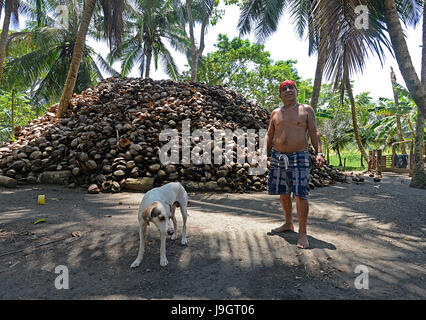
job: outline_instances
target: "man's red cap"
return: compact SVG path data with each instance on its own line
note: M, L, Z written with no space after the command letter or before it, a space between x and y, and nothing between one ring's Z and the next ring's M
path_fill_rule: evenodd
M279 92L281 93L282 86L283 87L288 85L292 85L297 88L295 83L291 80L287 80L283 82L282 82L279 88Z

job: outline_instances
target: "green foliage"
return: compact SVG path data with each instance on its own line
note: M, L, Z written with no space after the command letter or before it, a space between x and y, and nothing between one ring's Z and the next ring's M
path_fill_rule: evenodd
M249 99L253 99L260 105L271 110L281 103L281 99L279 98L278 89L281 82L288 79L295 81L299 90L299 97L303 102L310 98L312 93L312 89L308 81L303 81L299 76L294 66L296 62L295 60L279 61L274 62L270 57L270 53L264 50L264 46L256 43L252 44L249 40L244 40L237 38L230 40L225 34L219 34L216 46L217 50L208 54L200 59L200 64L198 69L197 80L212 85L222 85L242 94ZM186 80L190 78L189 72L184 72L181 76L181 80Z
M342 164L340 167L339 158L337 154L338 153L330 152L329 159L329 163L334 166L339 168L346 172L353 171L363 171L367 168L361 166L361 156L355 145L349 146L341 153L341 158ZM364 166L366 165L364 160ZM343 167L345 163L345 167ZM345 161L346 158L346 163Z
M376 140L380 145L382 149L394 142L399 141L396 137L397 133L397 117L399 117L401 122L402 132L404 139L408 139L414 137L414 130L413 125L416 121L416 113L417 109L415 103L412 98L407 89L397 83L395 87L398 97L398 106L396 106L395 101L387 98L380 98L377 104L371 106L368 110L370 112L371 128L376 134Z
M334 90L332 86L327 84L322 84L320 96L316 117L319 130L326 145L328 144L331 149L342 151L349 145L355 141L353 129L351 110L349 99L346 91L343 97L343 101L341 101L341 94L338 90ZM361 141L364 147L374 147L377 143L376 137L377 135L372 126L377 117L369 111L371 108L377 105L372 99L368 92L364 92L354 97L356 106L358 123L358 129Z
M30 121L36 117L39 111L34 107L29 104L30 101L26 95L22 94L5 91L0 91L0 141L6 141L10 138L14 141L14 134L12 128L14 129L19 126L24 126ZM13 117L12 114L12 100L13 102ZM12 122L12 117L13 119L13 125Z
M173 49L179 52L184 52L189 45L189 41L181 25L180 17L182 8L175 8L176 3L172 0L159 0L147 1L137 0L128 12L122 46L115 48L109 54L107 60L111 64L117 61L121 61L121 76L127 76L135 65L138 65L141 77L145 77L149 76L149 71L146 66L151 64L152 59L157 70L159 61L163 69L172 79L176 79L178 75L178 68L174 60L172 52L168 49L166 44L171 45ZM101 28L102 23L101 19L97 25Z
M82 8L78 2L69 2L69 23L67 29L55 25L55 13L51 11L53 7L49 5L50 11L42 12L38 11L34 16L30 14L30 19L34 18L38 21L28 20L26 28L18 32L11 32L9 36L9 42L2 84L2 88L7 91L16 90L27 93L31 100L32 104L40 106L57 102L60 98L70 65L74 46L76 29L78 25ZM95 53L93 49L86 45L80 66L74 91L78 93L85 89L98 83L103 77L96 63L95 59L107 73L116 74L99 55Z

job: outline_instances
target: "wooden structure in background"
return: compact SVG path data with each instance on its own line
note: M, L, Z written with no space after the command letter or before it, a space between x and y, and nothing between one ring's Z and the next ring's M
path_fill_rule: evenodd
M369 171L375 171L378 175L382 172L408 173L411 175L413 169L414 161L414 149L413 140L407 140L403 141L392 143L392 155L383 155L381 150L369 150ZM402 143L410 143L410 152L408 156L407 168L399 168L395 166L396 146Z

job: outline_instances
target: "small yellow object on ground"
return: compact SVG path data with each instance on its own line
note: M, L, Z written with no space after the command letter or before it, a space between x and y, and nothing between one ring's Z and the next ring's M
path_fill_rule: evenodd
M38 198L38 204L40 205L44 205L45 203L45 195L39 195Z

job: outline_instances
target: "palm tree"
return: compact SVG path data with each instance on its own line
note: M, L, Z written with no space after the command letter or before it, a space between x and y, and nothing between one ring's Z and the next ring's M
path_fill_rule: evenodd
M4 0L0 0L0 19L1 17L2 10L3 8Z
M368 164L369 160L360 136L359 132L359 128L358 124L356 106L354 96L352 90L351 84L348 75L347 77L346 75L345 80L344 88L346 88L349 97L351 109L352 120L354 136L359 150L362 156Z
M377 131L377 141L389 142L391 139L395 141L401 141L399 130L402 135L409 135L413 137L415 136L412 120L416 115L416 107L414 102L410 97L404 96L402 92L398 89L399 85L395 86L397 92L399 104L397 105L390 99L384 98L380 98L378 104L368 110L370 112L374 112L377 118L372 123L371 129ZM406 154L405 150L401 147L401 153ZM398 138L394 139L396 135Z
M9 0L3 1L0 1L0 14L4 3L5 5L5 16L4 18L3 27L0 38L0 83L2 82L3 78L4 65L8 42L9 29L11 20L17 25L19 22L19 12L37 21L35 26L41 26L46 25L47 21L54 21L46 14L50 11L57 5L57 1L53 0Z
M425 18L426 14L424 6L424 1L404 1L384 0L382 9L384 13L385 19L384 21L388 29L389 34L398 64L400 70L408 89L416 104L421 110L424 115L426 111L425 87L426 55L426 50L423 44L422 60L422 80L420 80L414 68L408 49L398 13L398 9L407 11L411 14L407 18L402 21L406 24L410 23L414 25L420 20L420 13L423 8L423 18ZM423 43L425 42L426 25L424 19L423 20Z
M328 1L319 1L315 9L316 24L328 25L327 36L323 38L320 47L325 46L329 55L326 67L328 77L333 79L335 86L340 86L341 91L347 90L350 98L353 116L354 135L361 153L368 162L368 159L357 130L358 129L356 113L356 107L350 85L350 78L353 73L362 71L365 66L365 61L369 53L377 55L382 63L385 47L392 53L392 46L386 36L386 28L383 22L384 18L382 11L376 1L370 1L366 3L370 12L369 17L369 29L358 28L355 24L356 19L355 12L355 8L360 2L356 0L347 1L331 0Z
M159 59L161 61L166 72L172 79L177 79L178 73L178 69L171 52L167 48L165 40L177 51L184 52L188 45L188 40L180 24L174 4L172 0L160 0L142 1L135 1L135 6L129 10L128 17L125 28L126 30L122 45L112 50L107 59L111 64L119 59L121 60L122 68L121 75L126 76L130 72L134 65L138 63L141 77L149 78L150 74L152 58L157 69Z
M89 26L90 21L96 4L96 0L88 0L85 4L85 8L83 13L79 30L77 34L76 39L74 46L72 58L66 81L64 86L59 105L57 109L57 116L61 119L66 113L68 108L69 102L72 96L77 78L78 72L80 65L81 60L83 56L84 50L85 40Z
M74 45L72 58L66 81L64 86L59 105L57 109L57 117L61 118L66 115L68 108L76 83L81 60L84 54L85 41L89 26L97 1L98 0L87 0L85 2L84 9ZM109 40L110 46L120 44L121 38L121 29L123 25L122 18L122 14L125 0L116 0L112 1L106 0L99 0L104 13L104 19L106 34Z
M397 59L401 70L410 92L414 92L416 104L418 103L419 111L418 123L419 127L417 128L421 133L417 132L418 138L416 139L417 157L416 163L418 163L417 170L420 178L416 179L416 183L422 187L424 186L424 175L422 155L423 153L423 123L419 123L423 115L425 99L424 98L424 89L417 76L411 62L403 34L398 13L401 13L401 18L406 24L411 23L415 24L419 19L419 13L422 1L397 1L397 7L393 0L379 1L366 1L370 13L369 20L371 27L363 33L361 29L354 28L353 22L355 18L346 14L354 11L353 10L359 1L337 1L319 1L315 11L317 11L315 17L324 23L335 27L329 30L326 42L330 42L329 47L335 48L336 44L344 42L345 36L336 31L336 27L340 28L346 24L350 27L347 34L350 35L347 39L357 39L356 33L361 34L364 39L362 42L367 44L369 51L374 52L380 56L382 51L381 46L389 47L384 33L388 31L392 42L392 47ZM366 48L355 41L348 41L348 49L358 54L352 57L361 57ZM363 59L348 59L347 62L355 63L356 69L362 70L363 64ZM334 50L330 55L336 57L340 54ZM340 79L347 77L347 72L342 72ZM328 60L336 62L335 58L330 57ZM426 61L424 56L425 52L423 47L423 61ZM412 185L415 177L413 173ZM348 83L347 78L344 82Z
M323 27L314 24L315 17L313 10L320 0L277 0L273 1L253 0L243 1L238 26L241 34L250 33L253 24L258 40L265 40L271 34L277 30L280 19L286 8L289 4L291 14L293 18L293 23L296 27L296 32L301 39L308 27L309 55L317 52L317 62L314 81L313 91L311 99L311 105L316 112L320 93L325 63L327 56L327 52L318 46L323 32L318 29L314 33L314 28Z
M17 24L19 17L18 9L19 9L19 0L5 0L5 13L2 31L0 37L0 84L1 82L4 66L4 62L6 53L7 41L9 30L10 23L12 16Z
M70 23L70 29L64 29L51 26L37 27L33 30L29 29L14 33L9 36L8 61L5 65L4 80L4 85L11 89L13 88L32 89L29 93L33 103L36 105L51 104L59 100L66 78L67 72L69 68L72 56L74 43L75 39L73 29ZM108 68L107 63L89 46L85 45L82 59L80 65L75 87L75 91L79 92L95 84L103 78L102 74L96 62L108 73L118 75L112 68Z
M189 28L190 39L191 45L191 81L196 81L197 76L198 62L204 50L205 45L204 40L206 29L209 23L209 18L212 14L215 1L209 0L205 0L197 1L193 7L194 1L192 0L186 0L185 6ZM193 14L193 10L196 15L195 17L201 22L200 35L200 43L197 49L195 38L194 31L194 25L197 19L194 19Z
M29 17L30 20L33 27L40 27L48 25L52 25L56 20L49 14L55 12L55 9L58 5L58 0L20 0L20 10L23 15Z
M319 121L321 118L321 121L317 122L325 142L327 154L327 160L329 163L329 150L328 146L330 145L333 150L336 151L339 159L339 166L343 166L340 152L344 149L347 144L353 141L352 135L350 134L352 131L351 126L351 122L349 119L347 114L342 112L337 113L334 117L330 115L328 111L321 111L316 114Z
M392 66L391 69L391 78L392 88L394 96L395 107L399 108L399 99L396 87L396 76L394 72ZM401 122L401 115L397 114L396 117L397 127L398 131L398 135L399 141L404 141ZM403 154L407 154L406 150L405 145L403 142L402 144L400 144L401 151Z
M385 23L388 29L399 68L409 91L418 108L418 112L416 126L416 133L414 159L414 168L410 185L411 187L422 188L426 188L426 176L424 170L423 151L424 153L424 120L426 112L426 49L425 45L426 39L426 13L424 1L405 1L383 0L383 9L385 17ZM423 9L423 38L422 59L421 78L417 75L412 62L405 39L398 12L398 8L402 6L411 6L411 12L413 13L408 21L414 24L419 20L420 16L419 11Z

